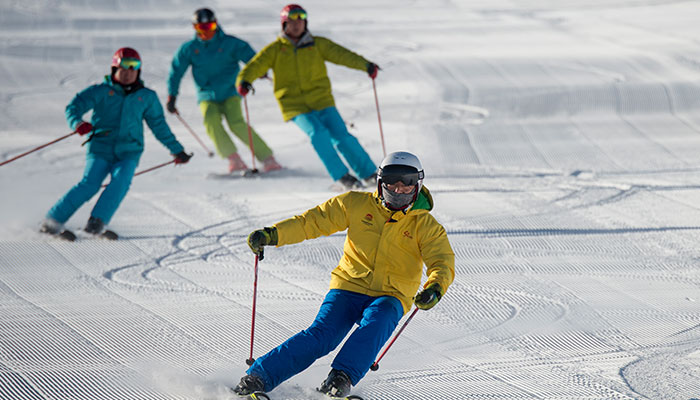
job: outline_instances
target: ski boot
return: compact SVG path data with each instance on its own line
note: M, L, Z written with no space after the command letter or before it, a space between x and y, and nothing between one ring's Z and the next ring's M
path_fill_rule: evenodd
M51 235L57 238L68 241L76 241L76 235L69 230L63 228L63 224L60 223L53 218L47 217L40 226L39 232Z
M282 166L275 160L274 156L271 155L264 160L263 161L263 171L266 172L274 171L283 169L282 168Z
M376 172L362 180L363 185L367 188L371 188L376 187L377 183L377 174Z
M232 174L240 172L242 173L248 170L247 166L238 153L234 153L228 156L229 164L228 170L229 174Z
M269 397L265 394L263 381L258 377L254 375L246 375L241 378L239 384L234 388L230 390L241 398L252 400L269 400Z
M118 240L118 235L114 232L110 230L105 230L103 221L99 218L93 217L91 216L88 220L86 227L84 229L85 232L95 235L108 240Z
M353 176L348 173L347 173L338 180L338 183L342 185L345 189L350 190L358 189L362 188L362 183L359 181Z
M343 399L350 394L351 386L351 382L349 376L344 372L333 368L326 379L322 384L320 388L316 389L320 392L323 393L332 398L338 398Z

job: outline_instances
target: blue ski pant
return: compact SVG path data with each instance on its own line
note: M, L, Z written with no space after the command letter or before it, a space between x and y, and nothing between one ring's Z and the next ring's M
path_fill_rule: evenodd
M324 164L329 174L335 182L350 171L341 159L340 154L360 179L364 179L375 173L377 168L367 153L356 138L349 133L342 118L334 106L320 110L298 115L292 121L303 130L310 137L312 146Z
M308 368L314 361L335 349L342 341L354 325L358 325L333 360L331 367L346 372L354 386L362 379L373 363L381 348L390 337L404 313L401 302L396 298L391 296L373 297L344 290L332 289L326 296L315 319L309 328L296 334L279 346L256 360L246 373L262 378L265 385L265 391L270 391L284 381Z
M81 181L71 188L64 196L59 199L49 211L47 216L63 224L86 202L92 198L100 189L105 178L111 174L111 181L100 196L91 213L92 217L100 218L107 225L127 193L139 161L138 157L119 160L110 160L88 152L85 170Z

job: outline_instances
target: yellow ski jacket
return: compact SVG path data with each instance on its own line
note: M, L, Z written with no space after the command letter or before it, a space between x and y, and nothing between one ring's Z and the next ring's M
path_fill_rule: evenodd
M366 70L368 62L365 58L323 37L313 37L310 33L306 32L296 45L283 35L256 54L239 73L236 83L237 88L243 80L250 83L256 79L265 75L271 67L273 71L274 93L280 106L284 121L288 121L298 115L330 107L335 105L331 90L331 84L327 74L326 61L360 70Z
M411 309L413 298L418 290L422 277L423 262L427 266L425 287L437 282L444 293L453 281L455 272L455 257L444 229L429 212L433 207L433 201L428 189L424 187L410 210L406 212L389 210L382 205L377 193L351 191L332 198L324 203L301 214L275 224L278 235L278 247L332 234L347 229L343 255L333 272L330 284L330 289L341 289L373 296L393 296L400 300L406 313Z

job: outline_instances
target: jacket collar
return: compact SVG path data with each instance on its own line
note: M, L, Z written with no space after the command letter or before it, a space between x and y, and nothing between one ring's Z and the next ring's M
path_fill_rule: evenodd
M123 95L129 94L134 92L144 87L144 83L140 78L131 86L132 88L128 94L123 86L117 82L113 81L111 75L106 75L104 78L104 83L112 87L116 91Z
M283 30L279 36L282 40L282 41L294 46L298 49L314 45L314 39L311 33L307 29L302 35L299 40L295 42L295 41L288 36Z

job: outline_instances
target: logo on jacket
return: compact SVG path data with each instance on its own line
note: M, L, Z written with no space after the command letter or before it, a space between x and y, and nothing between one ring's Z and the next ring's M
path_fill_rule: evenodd
M140 96L136 99L141 102L143 101L143 100L141 96Z
M194 53L197 54L199 54L200 50L199 52L199 49L194 49Z
M110 90L108 93L109 96L113 96L115 94L114 90Z
M403 234L404 237L411 239L413 239L413 238L409 231L404 231Z
M365 225L372 225L373 219L373 215L369 213L365 215L362 221Z

